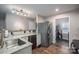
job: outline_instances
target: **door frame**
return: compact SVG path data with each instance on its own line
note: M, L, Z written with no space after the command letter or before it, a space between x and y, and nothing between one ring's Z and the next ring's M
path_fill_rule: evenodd
M55 33L56 30L56 20L58 19L67 18L68 17L69 21L69 41L68 45L70 48L70 16L63 16L63 17L54 18L54 22L55 22L53 25L54 27L52 28L54 28L53 32L54 36L53 34L53 41L54 39L53 43L56 43L56 31Z

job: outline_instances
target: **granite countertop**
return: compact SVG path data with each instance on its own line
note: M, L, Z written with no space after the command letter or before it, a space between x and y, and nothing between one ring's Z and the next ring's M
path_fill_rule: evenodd
M0 54L10 54L22 49L27 47L28 48L30 46L32 46L32 43L28 42L25 44L21 45L17 45L13 47L9 48L0 48Z
M10 48L5 48L7 47L1 48L0 49L0 54L10 54L15 52L26 47L32 46L32 43L31 43L27 41L25 44L21 45L17 45ZM26 34L25 32L25 34L13 35L8 36L10 37L4 38L4 41L17 39L19 38L22 39L22 37L27 36L36 35L36 33L30 33ZM24 40L23 39L23 41L24 41Z
M8 37L3 39L6 40L11 40L9 39L13 40L11 39L16 39L26 36L36 35L36 33L31 33L27 34L23 34L15 35L11 35Z

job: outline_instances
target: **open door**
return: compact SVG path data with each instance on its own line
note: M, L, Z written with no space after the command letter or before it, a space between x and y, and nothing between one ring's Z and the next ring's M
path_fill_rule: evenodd
M69 46L69 18L67 17L64 18L56 19L56 42L62 44L62 41L64 45Z

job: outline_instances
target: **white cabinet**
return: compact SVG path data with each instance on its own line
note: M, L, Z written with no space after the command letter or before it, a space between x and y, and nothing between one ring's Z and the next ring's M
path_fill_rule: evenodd
M27 46L29 47L26 47L18 51L17 51L14 53L12 54L32 54L32 46Z
M38 47L41 43L41 34L38 34L37 37L37 45Z

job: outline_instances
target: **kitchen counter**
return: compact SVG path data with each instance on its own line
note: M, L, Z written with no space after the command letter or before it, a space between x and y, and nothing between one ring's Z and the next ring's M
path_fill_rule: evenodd
M23 34L15 35L11 35L6 38L3 39L4 41L5 42L10 40L21 39L21 40L26 42L26 43L22 45L16 45L12 47L8 48L6 46L2 48L0 48L0 54L13 54L11 53L18 54L30 54L28 53L32 54L32 43L31 43L27 41L27 43L22 37L27 37L32 35L36 35L36 33L30 33L28 34ZM4 43L4 45L5 45L5 44Z
M28 42L26 44L20 45L15 46L10 48L1 48L0 50L0 54L9 54L16 53L18 51L20 54L24 54L19 52L22 48L23 49L26 48L25 53L27 50L29 46L30 48L30 52L26 53L27 54L31 53L30 54L32 53L32 49L31 51L32 47L31 49L32 43Z
M36 35L36 33L28 33L30 34L26 34L16 35L11 35L8 37L3 39L6 40L4 41L9 40L16 39L26 36Z

